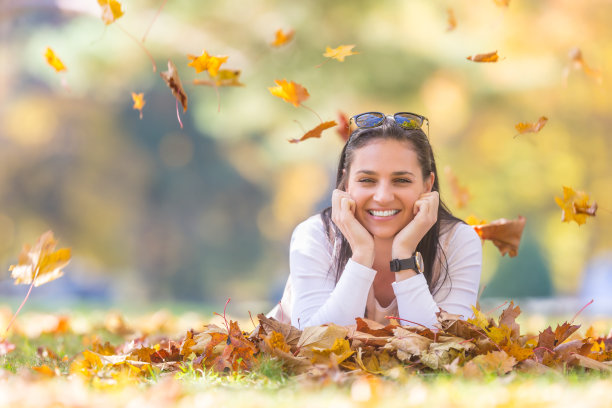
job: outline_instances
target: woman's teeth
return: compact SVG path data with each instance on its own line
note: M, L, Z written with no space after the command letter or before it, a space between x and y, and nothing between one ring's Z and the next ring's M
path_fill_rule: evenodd
M383 217L393 216L399 212L399 210L388 210L380 211L372 210L368 210L369 213L374 216Z

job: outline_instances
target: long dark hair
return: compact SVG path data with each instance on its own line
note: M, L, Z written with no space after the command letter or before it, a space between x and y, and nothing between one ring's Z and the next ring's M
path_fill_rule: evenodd
M400 127L392 118L385 118L384 123L380 126L372 128L357 128L350 136L341 153L337 173L336 188L345 191L348 177L355 152L359 149L375 140L386 139L392 139L408 143L416 153L424 178L429 176L433 171L434 179L432 191L440 191L438 176L434 155L427 136L420 128L408 128ZM448 265L444 251L440 244L440 237L441 223L449 227L454 224L462 221L452 215L450 211L440 198L437 221L425 235L417 246L417 250L422 254L424 262L424 275L429 287L433 292L441 278L443 283L448 277ZM320 212L328 238L334 250L334 259L329 273L335 273L336 282L340 277L348 260L353 255L349 243L331 219L331 206ZM440 255L440 276L434 276L434 262L437 255Z

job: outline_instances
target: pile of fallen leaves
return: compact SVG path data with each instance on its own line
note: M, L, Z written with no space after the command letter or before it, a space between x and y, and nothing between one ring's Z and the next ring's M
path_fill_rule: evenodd
M442 311L438 315L438 326L434 331L428 328L395 324L385 325L358 317L354 326L327 325L307 327L303 331L263 315L258 315L259 323L251 333L243 332L236 321L226 321L223 325L205 324L202 331L189 330L183 338L176 341L167 339L153 341L142 334L116 347L94 337L88 349L72 358L56 359L56 364L31 367L37 372L51 376L75 375L98 384L119 383L189 371L202 374L206 372L232 373L256 370L262 358L277 360L285 373L311 379L334 378L345 375L379 375L397 379L405 375L427 373L450 373L471 378L492 374L502 376L514 371L540 374L549 372L568 373L576 370L612 372L612 335L598 336L591 327L583 337L576 332L580 326L566 322L553 329L548 327L537 335L521 334L516 319L521 309L511 302L496 321L474 307L475 318L465 320ZM0 354L10 353L14 348L6 340L0 346ZM54 351L45 349L47 361L53 361ZM60 362L69 363L69 371L60 369Z

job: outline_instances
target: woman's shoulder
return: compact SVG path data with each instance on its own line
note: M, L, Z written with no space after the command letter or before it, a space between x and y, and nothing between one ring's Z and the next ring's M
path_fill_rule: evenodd
M302 249L316 247L320 247L328 251L331 251L331 245L328 237L325 231L325 225L320 213L311 216L297 225L294 230L291 239L291 245L292 249Z

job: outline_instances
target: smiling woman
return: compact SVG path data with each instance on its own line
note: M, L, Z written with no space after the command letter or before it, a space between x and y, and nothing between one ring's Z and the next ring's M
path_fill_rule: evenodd
M356 317L365 317L386 324L388 315L399 316L403 323L417 324L433 328L439 309L468 318L472 313L470 306L476 303L482 263L482 250L480 240L474 230L452 215L440 199L437 172L433 153L427 137L421 128L426 117L404 112L389 116L374 111L351 117L352 132L341 154L331 207L299 224L294 231L290 247L290 274L281 303L269 314L300 328L334 322L341 325L353 324Z

